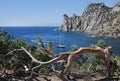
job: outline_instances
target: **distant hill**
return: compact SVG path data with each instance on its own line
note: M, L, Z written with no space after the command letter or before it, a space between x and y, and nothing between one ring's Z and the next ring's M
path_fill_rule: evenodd
M74 13L72 17L68 17L67 14L64 14L63 17L62 25L58 30L70 32L68 31L75 31L86 32L97 35L98 36L116 37L116 38L120 37L120 1L118 1L118 3L113 7L112 8L108 7L103 3L95 3L89 4L81 16L78 16L75 14Z

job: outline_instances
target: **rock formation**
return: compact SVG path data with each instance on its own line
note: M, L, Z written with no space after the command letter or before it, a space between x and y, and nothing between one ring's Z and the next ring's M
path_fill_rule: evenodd
M105 4L103 3L95 3L89 4L87 8L85 10L81 16L78 16L74 14L73 15L72 17L68 17L65 13L63 16L62 26L57 30L66 31L76 31L85 32L97 35L98 36L117 37L115 38L120 37L120 1L112 8L105 6Z

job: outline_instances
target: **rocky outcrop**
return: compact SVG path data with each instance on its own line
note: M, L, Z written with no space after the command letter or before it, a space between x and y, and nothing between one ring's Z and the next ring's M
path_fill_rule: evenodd
M106 4L102 3L95 3L89 4L87 8L85 10L81 16L78 16L74 14L73 15L72 17L68 17L65 13L63 16L62 26L58 29L64 31L75 31L86 32L101 36L116 37L120 37L120 2L119 2L112 8L110 8L104 5Z
M112 12L119 12L120 10L120 0L118 2L113 8Z

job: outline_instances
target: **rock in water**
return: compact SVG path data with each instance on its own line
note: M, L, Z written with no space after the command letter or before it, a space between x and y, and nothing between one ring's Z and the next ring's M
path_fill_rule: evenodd
M72 17L68 17L67 14L64 14L63 16L62 25L59 29L59 30L64 31L75 31L86 32L101 36L114 37L120 37L120 1L112 8L105 6L105 4L103 3L95 3L89 4L87 8L85 10L81 16L78 16L75 14L74 13Z

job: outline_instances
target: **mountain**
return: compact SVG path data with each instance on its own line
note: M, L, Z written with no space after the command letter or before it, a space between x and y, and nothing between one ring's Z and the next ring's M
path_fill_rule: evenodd
M116 37L116 38L120 37L120 0L115 6L111 8L106 6L104 3L95 3L89 4L81 16L78 16L75 14L74 13L72 17L70 17L66 14L63 15L62 25L58 30L70 32L68 31L77 31L90 33L98 36Z

